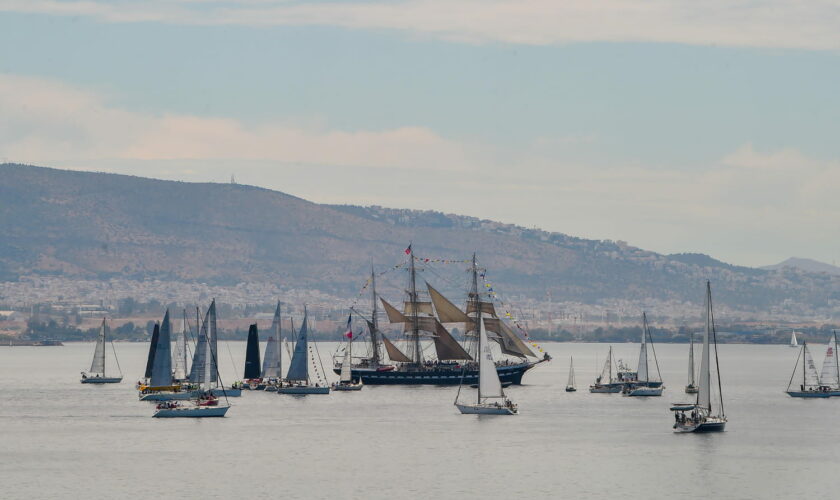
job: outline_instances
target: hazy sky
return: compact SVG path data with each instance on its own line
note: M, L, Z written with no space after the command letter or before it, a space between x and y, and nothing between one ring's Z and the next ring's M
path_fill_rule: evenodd
M0 160L191 181L237 181L285 191L317 202L370 204L461 213L597 239L616 239L662 253L697 251L737 264L764 266L794 255L831 262L840 256L840 2L828 1L583 1L543 0L327 1L259 0L105 1L0 0Z

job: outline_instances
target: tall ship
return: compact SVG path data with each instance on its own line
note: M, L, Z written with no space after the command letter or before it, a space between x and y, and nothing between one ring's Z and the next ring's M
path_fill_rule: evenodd
M481 292L478 283L480 270L474 254L471 263L471 283L464 311L426 282L425 291L418 290L416 260L410 245L406 252L408 256L408 284L402 311L376 294L375 272L371 272L371 312L369 316L355 310L357 315L364 317L368 327L370 346L369 355L351 360L351 374L353 379L368 385L451 385L479 383L479 365L475 360L479 350L479 326L483 319L490 341L499 345L502 356L494 363L501 385L521 384L523 375L534 366L552 359L547 353L540 359L496 312L491 295ZM380 302L390 324L402 326L402 349L381 330L378 319ZM463 324L464 338L462 343L455 339L444 324ZM334 370L337 374L341 372L341 365L336 363Z

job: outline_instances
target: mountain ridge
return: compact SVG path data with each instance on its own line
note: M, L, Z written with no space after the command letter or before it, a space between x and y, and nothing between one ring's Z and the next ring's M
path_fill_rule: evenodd
M229 283L260 281L315 288L341 296L355 292L366 277L371 262L394 263L410 240L419 256L462 260L475 251L491 276L507 293L540 298L549 293L555 300L588 303L607 301L698 303L703 280L712 279L717 298L744 310L784 309L800 314L837 311L840 300L840 277L788 268L769 270L731 265L702 254L659 254L612 240L592 240L462 215L367 206L317 204L289 194L256 186L168 181L118 174L63 170L4 163L0 167L0 229L5 236L0 243L0 279L14 280L29 273L103 279L111 277Z

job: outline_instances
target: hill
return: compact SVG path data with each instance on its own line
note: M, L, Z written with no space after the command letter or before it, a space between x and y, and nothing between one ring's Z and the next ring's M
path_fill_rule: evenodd
M812 259L804 258L791 257L780 263L773 265L763 267L760 269L771 270L780 270L786 268L793 268L812 273L826 273L834 275L840 275L840 267L818 261Z
M840 297L840 277L789 268L770 270L733 266L700 254L663 255L633 247L622 242L591 240L475 218L436 212L353 206L320 205L280 192L247 185L176 182L113 174L61 170L4 163L0 168L0 277L7 281L31 274L100 279L115 277L231 284L248 281L316 289L342 297L357 292L367 273L371 258L382 266L399 260L408 241L413 241L418 255L449 259L465 259L475 250L492 278L506 293L542 298L550 291L553 300L592 303L607 301L697 303L702 296L702 280L712 279L717 301L745 311L783 310L803 316L837 310Z

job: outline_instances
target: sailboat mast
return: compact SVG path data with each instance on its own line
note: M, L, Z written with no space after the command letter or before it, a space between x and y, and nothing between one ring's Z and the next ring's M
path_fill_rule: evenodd
M476 336L479 336L480 330L480 323L482 316L480 298L478 290L478 274L476 256L475 251L472 256L471 267L471 288L468 301L472 301L474 313L474 332ZM479 342L479 347L476 351L477 356L481 356L481 347Z
M648 329L646 317L646 312L643 311L643 321L642 344L642 350L644 355L645 369L646 381L650 379L649 372L649 366L647 352L647 345Z
M409 245L409 289L411 309L412 332L414 347L414 363L419 367L422 363L422 354L420 344L419 326L418 307L418 303L416 287L416 276L415 261L411 245Z
M717 349L716 336L716 330L714 324L714 320L710 285L707 281L709 300L709 315L711 319L712 339L714 343L714 347L716 368L716 373L718 384L719 393L720 413L721 417L725 416L723 401L721 380L720 377L719 362Z
M378 366L380 362L379 349L379 342L377 334L378 328L378 312L376 294L376 287L375 272L372 263L371 266L371 297L372 303L371 322L372 328L370 332L371 343L372 345L372 362L374 366Z

